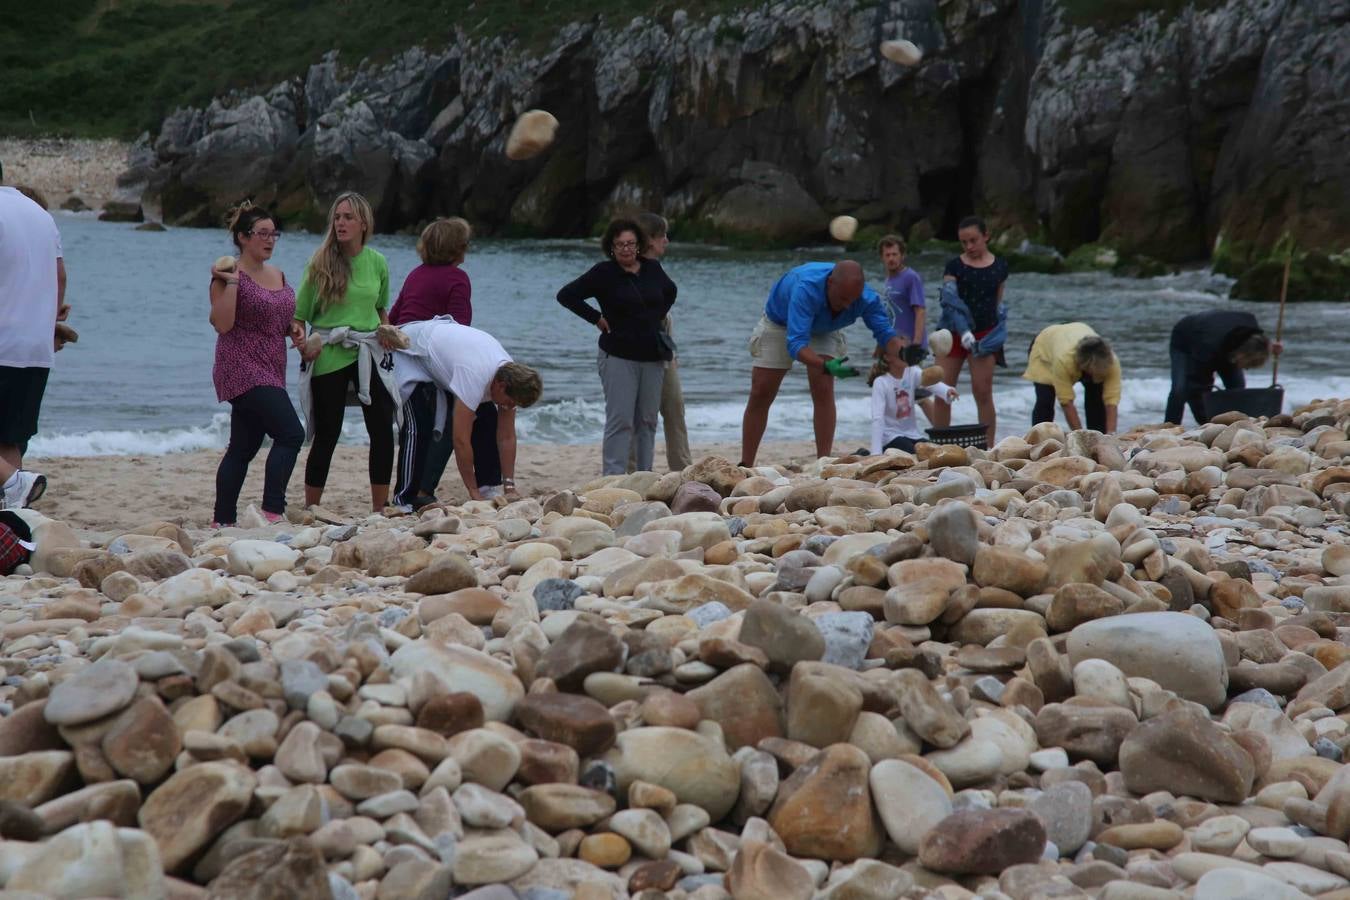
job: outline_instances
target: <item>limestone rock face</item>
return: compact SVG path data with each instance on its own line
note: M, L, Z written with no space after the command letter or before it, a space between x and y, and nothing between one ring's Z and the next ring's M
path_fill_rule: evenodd
M113 213L139 218L143 203L163 205L166 222L214 224L228 199L245 194L304 222L321 221L329 198L340 188L361 190L373 203L381 230L411 226L441 208L457 208L491 231L508 225L543 234L579 233L616 208L653 208L728 238L785 244L824 237L828 218L845 210L864 224L903 221L938 229L955 225L940 212L959 198L940 176L963 151L974 161L982 208L1023 236L1046 221L1050 240L1065 250L1099 237L1124 255L1175 261L1206 257L1218 233L1237 276L1287 228L1305 246L1337 252L1347 244L1345 217L1338 215L1350 169L1334 137L1345 132L1345 70L1333 66L1317 89L1306 83L1307 60L1326 58L1343 28L1338 5L1232 0L1209 8L1132 14L1109 9L1053 14L1007 0L941 9L909 1L886 13L871 6L791 4L771 13L751 6L708 19L647 17L566 26L538 51L505 52L494 36L466 35L441 48L406 50L384 64L339 65L335 52L298 78L253 95L233 95L174 113L133 151ZM520 112L533 106L553 112L561 122L551 148L527 161L506 158L507 138ZM995 114L962 106L960 90L985 79L1000 84L1007 98ZM923 61L911 68L881 57L877 44L901 33L921 48ZM923 121L922 138L895 123ZM571 110L595 109L582 128ZM943 91L921 87L942 71ZM1264 215L1273 203L1288 216Z

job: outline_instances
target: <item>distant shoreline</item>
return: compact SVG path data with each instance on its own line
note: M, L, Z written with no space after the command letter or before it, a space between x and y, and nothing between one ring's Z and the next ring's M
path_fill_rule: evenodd
M43 195L51 209L58 209L72 197L78 197L87 207L98 210L115 195L117 178L125 169L130 142L110 139L34 138L0 138L0 161L4 168L4 184L33 187Z

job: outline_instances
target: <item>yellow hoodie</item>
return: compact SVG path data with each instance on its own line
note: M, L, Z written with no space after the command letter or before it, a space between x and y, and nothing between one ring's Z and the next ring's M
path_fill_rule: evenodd
M1022 377L1035 383L1053 385L1057 400L1062 406L1074 402L1074 386L1084 375L1075 363L1076 347L1083 338L1095 336L1096 332L1086 323L1074 322L1046 327L1037 336L1030 351L1028 365ZM1103 382L1103 400L1106 405L1119 405L1121 394L1121 371L1117 358Z

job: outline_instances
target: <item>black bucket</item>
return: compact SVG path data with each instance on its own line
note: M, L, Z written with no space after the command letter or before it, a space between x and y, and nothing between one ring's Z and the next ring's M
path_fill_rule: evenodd
M987 429L982 423L960 425L943 428L927 428L928 442L941 445L955 445L965 447L974 447L980 449L987 449Z
M1268 388L1249 388L1230 390L1212 391L1205 397L1205 407L1208 419L1225 412L1236 411L1252 417L1271 417L1281 414L1283 405L1284 391L1280 385Z

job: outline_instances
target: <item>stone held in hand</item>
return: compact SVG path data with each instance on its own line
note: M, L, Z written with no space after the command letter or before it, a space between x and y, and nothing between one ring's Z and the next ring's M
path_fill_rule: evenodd
M881 54L887 59L898 64L911 67L916 65L923 59L923 51L910 40L889 40L882 43L880 47Z
M233 272L236 268L236 260L233 256L226 255L218 257L213 266L214 269L221 272Z
M947 329L939 329L930 334L928 343L929 348L936 358L944 357L950 354L953 343L953 337L951 331Z
M391 324L382 324L377 327L377 337L383 343L390 344L398 349L407 349L410 345L410 338L400 329L396 326Z
M841 242L848 242L852 240L858 228L858 221L854 216L842 215L832 219L829 225L829 230L832 237Z
M543 110L533 109L525 112L517 120L508 137L506 148L506 156L510 159L519 161L532 158L547 149L553 142L559 123L553 115Z

